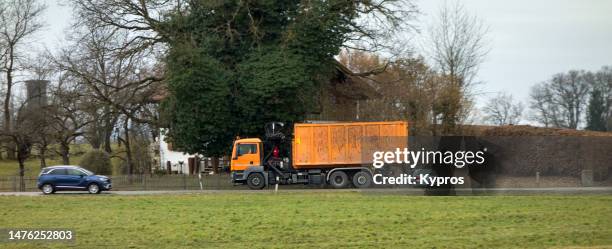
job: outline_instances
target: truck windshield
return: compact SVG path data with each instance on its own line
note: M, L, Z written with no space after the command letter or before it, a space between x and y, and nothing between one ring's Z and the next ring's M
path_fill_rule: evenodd
M257 145L255 144L239 144L237 147L237 151L236 155L239 156L247 154L256 154L257 152Z

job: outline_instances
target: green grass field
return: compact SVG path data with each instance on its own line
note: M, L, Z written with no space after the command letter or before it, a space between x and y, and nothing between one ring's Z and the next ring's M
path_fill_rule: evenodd
M36 244L18 243L0 244L4 248L48 247L53 248L231 248L341 248L348 247L371 248L519 248L612 247L612 196L542 196L422 197L395 195L372 195L357 193L303 192L297 193L228 193L193 195L120 196L112 195L60 195L37 197L14 197L0 196L0 228L56 228L75 229L76 241L72 243L47 242Z

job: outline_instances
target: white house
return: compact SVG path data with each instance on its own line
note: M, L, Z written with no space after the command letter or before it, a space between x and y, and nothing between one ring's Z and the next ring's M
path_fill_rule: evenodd
M189 174L189 158L196 158L196 155L188 154L183 152L177 151L172 150L172 145L165 141L165 130L161 128L159 139L159 148L160 164L160 168L167 171L167 165L170 164L172 172L181 172L184 174ZM182 168L180 163L180 162L182 162Z

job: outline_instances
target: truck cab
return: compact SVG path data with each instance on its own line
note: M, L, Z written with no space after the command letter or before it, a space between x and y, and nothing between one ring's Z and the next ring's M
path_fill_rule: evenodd
M233 143L230 167L232 178L235 182L242 182L246 181L245 175L246 176L249 174L245 174L254 169L259 169L258 171L262 169L263 153L263 143L261 139L257 138L248 138L244 139L238 139Z

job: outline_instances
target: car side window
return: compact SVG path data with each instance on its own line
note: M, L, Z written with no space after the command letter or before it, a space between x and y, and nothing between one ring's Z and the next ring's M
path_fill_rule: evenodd
M247 154L256 154L257 152L257 145L255 144L239 144L237 147L237 156L241 156Z
M66 175L66 169L54 169L48 174L53 175Z
M67 169L68 175L78 176L82 175L86 175L84 173L79 170L75 169Z

